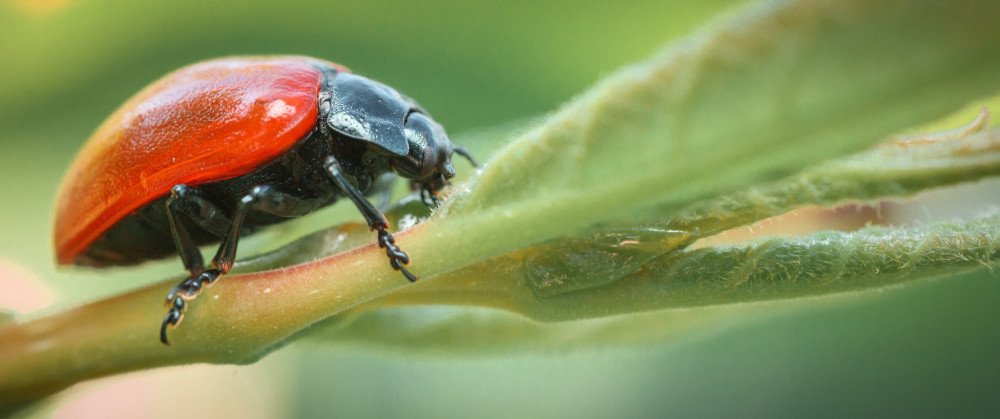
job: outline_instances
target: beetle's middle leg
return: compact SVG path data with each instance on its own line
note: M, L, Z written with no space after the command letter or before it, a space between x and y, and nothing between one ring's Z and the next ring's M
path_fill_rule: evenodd
M339 162L331 155L326 161L325 165L328 173L340 189L344 191L365 218L371 230L377 230L379 247L385 248L393 268L402 272L405 277L413 283L417 278L401 265L409 263L409 256L395 245L395 238L386 230L389 226L388 222L382 213L364 197L358 189L346 176L343 172Z
M185 268L189 271L189 277L174 287L167 296L167 304L171 307L161 326L161 342L169 345L166 335L166 325L178 325L183 317L187 299L194 298L205 285L210 285L220 276L228 272L234 264L240 231L249 210L259 211L285 217L292 217L304 215L323 205L324 199L305 199L284 193L271 186L257 186L241 199L234 211L231 219L217 206L205 198L201 191L186 185L177 185L171 191L166 203L168 219L175 242ZM212 262L213 268L205 270L202 255L188 232L181 214L199 226L221 238L221 244Z

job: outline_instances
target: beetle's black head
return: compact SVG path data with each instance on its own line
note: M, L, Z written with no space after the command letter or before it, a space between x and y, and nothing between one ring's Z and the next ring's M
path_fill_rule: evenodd
M468 152L463 148L454 146L441 126L422 111L416 110L409 114L404 125L404 134L408 143L408 154L392 160L392 168L402 176L409 178L426 189L432 191L440 190L448 181L455 176L455 170L452 164L452 155L456 152L469 158Z
M410 179L424 189L431 191L438 191L456 174L451 159L453 153L458 153L476 164L464 148L453 145L441 125L436 122L415 102L385 85L351 73L341 73L336 75L331 87L329 110L326 114L326 124L332 130L345 136L367 142L387 156L388 166L400 176Z

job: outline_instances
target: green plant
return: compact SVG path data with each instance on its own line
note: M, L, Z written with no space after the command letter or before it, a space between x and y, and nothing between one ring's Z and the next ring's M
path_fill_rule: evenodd
M827 205L911 196L925 190L997 175L1000 168L997 130L933 136L926 144L897 140L840 160L896 132L934 120L1000 88L1000 52L996 50L998 5L937 2L890 3L833 1L769 3L707 28L646 61L620 70L501 148L480 171L456 187L441 209L397 237L422 279L412 287L389 268L373 244L297 266L258 272L260 268L312 260L371 238L351 224L332 231L348 238L332 249L319 246L331 232L311 236L241 268L253 272L225 278L194 303L181 327L171 332L175 347L162 347L154 335L162 313L155 311L173 280L48 317L0 327L0 393L7 407L24 404L83 379L142 368L198 362L249 364L308 328L328 339L437 351L500 352L526 344L554 347L568 333L586 332L577 345L600 345L647 340L663 330L622 314L667 313L672 309L822 295L844 291L877 292L887 285L993 265L1000 243L996 213L964 222L903 228L873 227L849 233L825 232L689 250L694 241L808 205ZM426 305L459 307L449 318L431 325L401 318L399 309ZM460 337L484 326L496 331L497 339L471 342ZM427 215L405 204L392 213L397 218ZM485 306L515 313L464 311L460 308ZM43 351L33 344L42 338L48 343Z

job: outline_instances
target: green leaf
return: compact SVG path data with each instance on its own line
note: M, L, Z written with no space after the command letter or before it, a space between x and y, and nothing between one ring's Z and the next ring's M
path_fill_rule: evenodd
M426 220L395 236L423 281L412 287L388 266L381 251L371 244L323 258L329 251L342 251L368 234L350 225L309 238L313 244L270 255L257 263L280 269L226 277L189 306L183 326L171 332L174 348L161 347L156 337L162 299L175 280L43 318L0 326L0 392L6 405L22 404L87 378L150 367L198 362L253 363L302 329L334 314L343 319L387 306L422 304L496 307L518 315L487 314L483 323L462 313L446 326L457 335L482 326L522 332L519 315L546 320L596 318L648 310L826 293L833 289L863 288L994 261L996 218L908 230L869 229L849 234L820 233L800 239L778 239L739 246L683 251L694 239L802 204L913 194L921 189L995 175L995 140L986 140L985 163L936 150L922 167L920 157L904 151L899 157L869 155L819 166L815 164L861 149L890 134L933 119L1000 88L1000 26L994 24L1000 5L943 2L792 1L764 4L705 29L649 59L615 73L500 150L466 182L455 186L444 205ZM420 322L388 322L375 319L370 328L342 327L344 339L364 333L376 341L390 339L409 326L421 331ZM425 215L404 205L394 214L400 221ZM544 326L527 335L544 339L562 326ZM644 336L641 322L621 335ZM898 262L917 249L924 259Z
M602 229L586 236L566 237L494 257L363 304L327 321L323 329L331 339L350 339L341 323L357 324L356 316L392 307L439 305L480 306L516 312L522 317L497 318L495 328L537 328L528 319L550 322L576 320L647 311L785 298L878 288L904 281L990 266L1000 255L1000 214L991 212L961 223L937 223L907 228L868 227L854 232L822 231L799 237L772 237L746 243L686 249L694 240L809 205L824 205L883 197L913 195L925 189L1000 175L1000 128L968 135L989 119L985 112L959 134L922 136L928 143L916 145L912 140L896 139L864 153L819 165L798 175L777 182L672 211L660 222L642 222ZM400 327L349 331L368 337L384 333L382 339L399 343ZM435 327L459 331L474 313L455 316L453 325L435 318ZM520 342L550 338L525 332ZM480 341L479 351L496 350L492 341ZM429 345L421 339L410 351Z

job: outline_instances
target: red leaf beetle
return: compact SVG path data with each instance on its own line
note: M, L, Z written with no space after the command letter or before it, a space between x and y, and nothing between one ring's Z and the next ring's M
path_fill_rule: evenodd
M456 152L475 163L465 148L453 145L442 128L413 100L378 82L359 76L334 63L302 56L224 58L202 62L172 72L134 96L101 125L72 163L57 199L54 243L58 263L99 267L134 264L178 253L190 276L172 289L166 298L169 310L160 328L160 340L167 345L166 328L181 322L186 302L233 267L239 237L271 224L302 215L346 197L356 205L372 230L377 230L379 247L385 248L391 265L413 282L417 279L401 265L408 264L408 257L395 243L384 215L364 197L379 190L377 179L388 172L410 179L428 205L437 204L436 194L455 174L450 157ZM198 245L221 242L210 269L206 269Z

